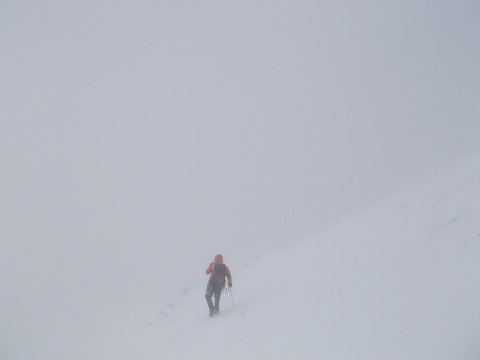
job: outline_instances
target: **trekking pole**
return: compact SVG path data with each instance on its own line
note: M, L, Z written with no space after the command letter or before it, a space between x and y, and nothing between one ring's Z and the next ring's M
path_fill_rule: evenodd
M232 305L233 309L234 307L234 303L232 291L230 286L229 291L231 295Z

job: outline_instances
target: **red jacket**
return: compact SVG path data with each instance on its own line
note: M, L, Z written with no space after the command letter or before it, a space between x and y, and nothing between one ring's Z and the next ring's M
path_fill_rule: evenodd
M222 255L218 255L215 257L215 261L209 265L205 272L208 275L212 273L213 272L213 268L215 264L223 264L223 257L220 256ZM220 277L223 277L223 279L219 278L218 281L224 281L225 276L227 277L228 281L228 286L231 287L232 287L232 278L231 273L228 267L228 266L225 265L225 275Z

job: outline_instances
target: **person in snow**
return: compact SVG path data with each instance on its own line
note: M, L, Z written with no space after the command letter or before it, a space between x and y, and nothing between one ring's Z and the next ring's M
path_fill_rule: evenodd
M211 316L219 312L219 307L221 292L224 287L226 282L225 278L229 279L228 280L228 284L229 288L232 287L232 278L231 273L229 269L223 262L223 257L221 254L217 254L214 259L214 260L208 267L205 272L208 275L210 275L205 295ZM212 299L213 295L215 299L215 305L213 304Z

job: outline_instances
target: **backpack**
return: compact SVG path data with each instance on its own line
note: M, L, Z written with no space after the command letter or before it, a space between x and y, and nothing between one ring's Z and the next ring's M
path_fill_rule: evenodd
M224 264L213 264L212 266L212 270L213 270L209 281L215 285L218 286L224 287L226 282L225 277L227 276L226 271L226 265Z

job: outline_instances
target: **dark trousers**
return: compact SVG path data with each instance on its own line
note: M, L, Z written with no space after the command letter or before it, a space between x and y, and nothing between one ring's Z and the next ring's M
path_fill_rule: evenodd
M214 309L219 310L219 306L221 293L223 287L219 285L216 286L215 284L209 282L206 289L205 296L209 309L212 310ZM214 296L215 300L215 307L213 304L212 300L212 296Z

